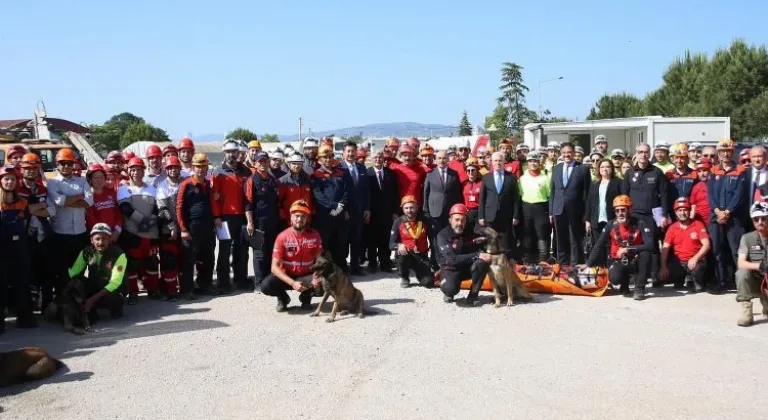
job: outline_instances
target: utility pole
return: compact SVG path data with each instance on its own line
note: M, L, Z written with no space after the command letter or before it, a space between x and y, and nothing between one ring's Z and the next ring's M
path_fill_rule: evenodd
M299 126L298 137L299 142L303 141L302 140L302 130L303 126L302 117L299 117L298 122Z

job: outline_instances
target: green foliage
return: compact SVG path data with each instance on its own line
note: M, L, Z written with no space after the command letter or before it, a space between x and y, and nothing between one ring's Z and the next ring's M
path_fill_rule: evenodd
M472 127L468 119L468 115L466 110L464 110L460 121L459 128L459 136L468 136L472 135Z
M510 137L510 132L507 125L508 114L506 109L501 105L497 105L491 116L485 118L484 127L486 130L493 125L496 127L496 131L488 131L491 141L494 145L498 145L498 143L501 139Z
M549 109L543 111L542 115L536 115L535 121L543 123L569 122L573 120L563 117L559 117L553 116Z
M91 143L94 148L100 151L109 151L122 149L135 142L140 141L149 141L159 143L171 141L165 131L148 123L142 118L126 112L114 116L101 125L90 125L89 128L91 132Z
M524 84L522 73L523 67L515 63L505 62L502 66L501 86L499 88L501 94L497 99L498 104L503 106L506 110L507 114L507 118L506 125L512 133L519 133L525 124L530 121L531 112L525 106L525 94L529 91L528 87Z
M364 141L363 134L362 132L359 133L352 136L342 136L343 141L352 141L359 144L363 142Z
M269 134L265 133L260 138L259 136L260 142L265 143L278 142L280 141L277 134Z
M239 140L247 143L255 139L257 139L257 135L253 132L245 128L241 127L238 127L228 133L225 137L225 139ZM262 138L260 141L264 141Z
M768 136L768 51L765 46L748 45L744 40L734 40L728 49L720 49L710 59L705 54L687 52L672 62L663 75L663 85L642 99L627 99L624 94L602 96L587 119L626 117L641 115L658 115L670 117L709 116L727 116L731 118L732 137L736 139L746 138L755 139Z

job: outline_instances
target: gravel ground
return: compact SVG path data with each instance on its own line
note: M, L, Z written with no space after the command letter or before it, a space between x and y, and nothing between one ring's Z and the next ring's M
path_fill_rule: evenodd
M274 313L275 299L256 293L246 293L183 304L144 301L128 309L125 320L97 323L97 331L82 338L73 336L50 324L31 332L11 329L0 340L0 350L41 344L69 367L48 380L0 390L1 419L254 419L295 418L318 419L556 418L573 419L678 419L764 419L762 382L754 367L768 365L766 324L743 329L736 326L739 309L732 296L687 295L670 290L640 303L618 296L595 298L537 295L538 302L494 309L487 293L480 308L466 308L442 302L439 292L418 287L402 290L394 276L377 275L355 281L367 298L367 306L379 314L361 319L342 315L331 325L300 310L295 292L289 313Z

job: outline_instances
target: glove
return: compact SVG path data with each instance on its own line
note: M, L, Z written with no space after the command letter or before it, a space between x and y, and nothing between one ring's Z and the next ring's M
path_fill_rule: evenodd
M329 216L336 217L339 213L340 212L336 209L332 210L331 210L329 214L331 215Z
M342 213L343 209L344 209L344 205L342 203L338 203L336 210L336 214L338 214Z

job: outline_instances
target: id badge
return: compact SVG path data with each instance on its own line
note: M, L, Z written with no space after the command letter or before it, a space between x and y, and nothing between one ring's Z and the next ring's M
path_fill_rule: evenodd
M475 195L470 195L469 194L468 199L470 202L475 202L476 200Z

